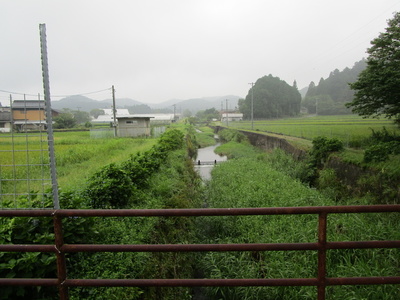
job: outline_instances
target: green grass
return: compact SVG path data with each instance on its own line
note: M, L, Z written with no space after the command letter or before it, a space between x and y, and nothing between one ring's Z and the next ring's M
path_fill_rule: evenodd
M86 182L86 180L100 168L111 163L118 163L128 159L130 155L150 149L156 143L156 139L110 138L90 139L90 131L81 131L77 132L54 132L54 141L59 189L64 191L80 189ZM26 135L22 134L15 134L13 138L5 135L0 135L0 152L1 150L0 163L1 166L0 173L2 179L26 179L21 181L2 181L1 189L1 193L28 193L32 191L41 191L51 188L50 175L50 171L48 166L49 160L47 144L47 137L44 135L40 136L35 133ZM42 178L49 179L44 182L36 180ZM39 163L43 166L34 166ZM18 167L12 167L15 163Z
M337 138L341 140L348 146L361 144L363 140L370 136L373 130L380 130L384 127L390 131L394 131L400 134L400 130L391 120L383 119L364 119L356 115L341 115L337 116L314 116L294 118L263 120L258 120L254 122L254 131L269 132L303 138L310 140L318 136L325 136L331 138ZM251 130L251 121L229 122L229 128Z
M89 139L89 132L81 132L77 133L67 133L63 134L59 133L55 133L55 146L59 186L64 189L79 188L85 183L88 178L100 168L111 163L119 163L126 160L132 155L138 152L142 152L148 150L156 143L156 139L117 138Z
M200 148L201 148L213 145L216 143L214 136L215 135L212 128L203 126L198 128L197 129L201 132L196 132L196 141Z
M336 201L313 189L308 188L292 177L283 173L283 168L296 170L295 162L283 157L276 159L284 159L283 163L268 158L269 154L259 154L249 149L247 158L243 156L221 164L213 170L213 179L208 186L207 198L209 207L213 208L224 207L268 207L337 205ZM317 242L318 217L314 215L293 215L291 216L266 216L207 218L201 220L201 224L208 224L203 233L205 243L282 243ZM209 253L203 255L203 265L207 278L315 278L317 267L317 251L290 251L286 252L272 251L273 252ZM354 250L328 251L327 271L329 277L399 276L399 249L368 249ZM397 213L379 214L330 214L328 220L328 241L400 240L400 220ZM240 288L209 288L211 299L316 299L316 287L242 287ZM396 299L400 293L397 285L386 286L352 286L332 287L327 290L327 299L349 299L348 294L354 299ZM368 198L348 200L345 204L369 204Z

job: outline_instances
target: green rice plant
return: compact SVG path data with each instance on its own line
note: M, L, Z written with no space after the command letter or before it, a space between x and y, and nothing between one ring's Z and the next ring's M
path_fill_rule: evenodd
M338 116L313 116L298 118L272 119L268 120L256 120L253 124L254 130L274 133L303 138L311 140L318 136L324 136L330 138L339 138L346 146L355 147L362 147L366 145L372 130L378 131L385 128L398 134L400 130L392 121L384 119L365 119L356 115L342 115ZM241 121L239 122L231 122L229 126L230 128L251 130L251 121Z

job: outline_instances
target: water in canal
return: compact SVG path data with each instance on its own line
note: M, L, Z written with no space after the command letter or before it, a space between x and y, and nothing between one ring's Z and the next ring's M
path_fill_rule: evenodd
M227 160L227 156L221 156L215 153L214 151L220 144L219 142L215 145L203 148L199 148L197 156L196 161L206 162L212 162L216 161L217 165L219 163ZM195 168L202 178L204 180L210 180L211 178L211 171L214 166L215 165L199 165L196 163Z

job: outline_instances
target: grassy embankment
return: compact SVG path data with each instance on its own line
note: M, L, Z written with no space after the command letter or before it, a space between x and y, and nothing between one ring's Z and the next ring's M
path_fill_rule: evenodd
M296 178L302 173L305 166L302 162L295 162L281 151L265 154L244 143L229 142L219 147L219 152L227 155L233 159L220 165L213 170L213 178L208 187L207 199L209 207L266 207L338 205L336 201L303 184ZM300 216L268 216L205 218L200 221L202 243L273 243L316 242L317 217L309 215ZM246 252L208 253L200 255L206 278L281 278L316 277L317 263L317 253L313 251L292 251L284 252ZM328 277L389 276L399 276L400 250L396 249L368 250L337 250L328 252ZM328 222L328 240L332 241L400 239L400 220L396 213L390 214L374 214L330 215ZM210 299L316 299L316 287L281 287L217 288L208 289ZM329 287L327 291L327 299L396 299L400 293L399 287L394 285L385 286L353 286ZM369 204L368 199L349 199L339 204Z

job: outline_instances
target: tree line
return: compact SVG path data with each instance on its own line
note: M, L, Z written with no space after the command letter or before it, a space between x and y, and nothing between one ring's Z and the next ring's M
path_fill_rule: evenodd
M325 79L321 78L317 86L314 82L310 83L305 97L302 101L302 106L307 109L309 114L328 115L351 114L352 112L350 108L346 107L346 103L352 102L354 96L354 92L350 87L349 83L354 83L357 79L362 70L364 70L366 66L366 61L364 58L362 61L356 62L352 68L345 68L342 72L337 69L330 73L329 77Z

